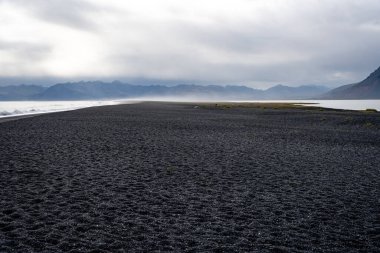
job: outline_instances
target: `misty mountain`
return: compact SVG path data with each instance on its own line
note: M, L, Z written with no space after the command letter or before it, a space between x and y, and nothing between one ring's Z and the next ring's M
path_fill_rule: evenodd
M367 78L362 81L358 83L341 86L328 92L321 97L327 99L380 99L380 66L377 70L370 74Z
M9 92L7 93L3 92L0 100L13 100L17 99L22 100L84 100L111 99L140 98L160 98L171 97L189 99L227 99L231 100L274 99L305 99L317 96L325 92L327 88L320 86L310 86L290 87L282 85L275 86L266 90L255 89L243 86L193 85L185 85L185 84L173 86L153 85L146 86L129 84L116 81L109 83L98 81L85 82L81 81L82 82L60 83L47 88L36 86L15 86L0 87ZM17 96L11 94L24 94ZM12 87L14 87L15 91L12 91Z
M40 93L34 95L33 98L40 100L74 100L97 99L133 98L146 97L184 97L182 96L201 98L205 99L210 98L216 99L218 98L241 99L247 99L258 96L262 91L242 86L224 86L210 85L206 86L196 85L178 85L170 87L165 86L153 85L147 86L127 84L116 81L108 83L96 81L94 82L64 83L52 86Z
M261 95L262 91L257 89L249 88L245 86L231 86L233 85L228 86L208 85L204 86L198 85L178 85L176 86L170 87L161 95L166 96L172 96L176 97L178 96L189 97L193 97L203 99L248 99L257 98Z
M32 98L39 100L75 100L98 99L125 98L138 97L146 94L155 93L160 93L167 87L161 86L142 86L127 84L116 81L111 83L107 83L99 81L93 81L91 82L65 83L56 84L50 87L40 93L35 94Z
M10 86L0 86L0 100L24 100L29 99L36 94L40 94L47 88L35 85L12 85Z
M307 86L307 85L296 87L292 87L281 85L277 85L275 86L270 88L264 91L263 98L268 99L304 99L311 98L314 96L320 95L326 93L329 89L329 88L322 86L313 85Z

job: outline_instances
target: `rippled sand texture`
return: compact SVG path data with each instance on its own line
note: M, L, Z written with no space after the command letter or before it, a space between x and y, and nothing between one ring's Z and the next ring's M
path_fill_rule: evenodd
M203 251L226 252L380 252L380 246L380 128L380 117L378 113L256 109L215 109L176 104L146 103L93 108L45 115L0 123L0 252L92 252L155 251L196 252Z

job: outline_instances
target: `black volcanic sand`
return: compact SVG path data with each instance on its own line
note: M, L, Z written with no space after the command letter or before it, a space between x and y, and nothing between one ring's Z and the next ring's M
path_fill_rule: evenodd
M74 111L49 114L0 123L0 252L149 252L154 251L199 252L380 252L380 113L234 108L230 109L204 108L186 104L144 103L90 108Z

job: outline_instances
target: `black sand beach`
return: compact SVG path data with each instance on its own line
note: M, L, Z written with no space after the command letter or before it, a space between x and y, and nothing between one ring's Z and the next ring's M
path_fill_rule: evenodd
M187 104L153 103L88 108L75 111L48 114L0 123L0 252L205 252L380 252L380 113L375 113L289 109L205 108Z

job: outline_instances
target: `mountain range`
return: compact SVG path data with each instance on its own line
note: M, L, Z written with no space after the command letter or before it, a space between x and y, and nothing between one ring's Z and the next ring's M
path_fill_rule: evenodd
M320 95L326 92L328 88L321 86L307 86L291 87L282 85L278 85L265 90L256 89L243 86L235 86L231 85L227 86L209 85L185 85L185 84L173 86L153 85L148 86L127 84L117 81L109 83L98 81L85 82L80 82L60 83L49 87L45 87L33 85L5 86L0 88L0 100L6 101L15 100L81 100L104 99L144 98L170 98L209 99L234 99L238 100L261 99L305 99Z
M215 100L219 99L238 100L269 100L294 99L380 99L380 67L364 80L358 83L341 86L332 90L323 86L307 85L296 87L292 87L281 85L277 85L265 90L256 89L243 86L239 86L229 85L225 86L211 85L194 85L182 84L173 86L155 85L136 85L114 81L109 83L100 81L78 82L59 83L49 87L44 87L36 85L0 86L0 101L21 100L89 100L137 98L135 99L164 98Z

